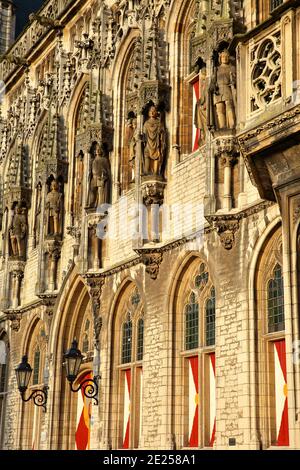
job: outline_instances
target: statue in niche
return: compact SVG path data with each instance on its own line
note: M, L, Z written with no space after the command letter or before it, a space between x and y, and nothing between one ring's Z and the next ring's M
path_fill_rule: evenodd
M200 130L199 142L199 147L205 144L206 140L207 128L207 79L206 68L204 67L200 70L199 79L199 98L196 104L195 115L195 119L194 123L196 128Z
M92 163L91 175L89 187L88 202L88 206L91 207L97 208L104 204L109 203L111 176L110 165L108 157L105 153L103 148L97 143L94 147L92 153L93 162Z
M15 208L9 232L10 237L11 247L12 256L17 257L25 258L26 244L27 227L27 223L26 208L22 207L18 204Z
M58 184L56 180L51 181L51 189L47 196L46 201L46 235L61 235L62 229L62 219L63 201L63 197L61 193L58 189Z
M37 187L36 204L35 220L34 225L34 235L35 245L39 244L40 234L40 229L41 209L42 191L42 187L39 183Z
M144 138L145 143L144 146L144 162L143 175L154 175L158 176L161 175L162 168L164 161L166 149L166 130L164 125L161 121L160 117L158 116L158 112L156 106L151 106L148 113L148 118L145 123L143 128Z
M135 180L135 164L137 145L138 138L137 125L137 119L134 114L133 116L129 118L127 123L126 130L126 144L129 150L128 163L129 163L130 173L130 182L134 182Z
M216 129L234 129L236 122L235 110L236 92L236 73L235 66L230 63L230 55L228 49L224 49L219 55L219 63L210 87L210 91L212 96L212 104L214 109L211 111L210 126Z

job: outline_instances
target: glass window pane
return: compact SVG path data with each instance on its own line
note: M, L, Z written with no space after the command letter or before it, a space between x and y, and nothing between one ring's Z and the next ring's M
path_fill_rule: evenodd
M211 291L211 295L206 304L206 346L213 346L215 343L215 291L214 287Z
M268 286L268 331L269 333L281 331L285 330L284 305L284 294L283 281L282 270L280 265L276 265L274 272L274 277L269 281Z
M132 341L132 323L130 319L123 324L122 350L122 364L126 364L131 362Z
M144 321L141 317L138 322L137 344L137 360L139 361L143 360L143 356L144 340Z
M87 353L89 350L89 341L88 336L89 335L85 334L83 339L82 348L83 353Z
M205 264L202 263L199 270L199 274L196 276L195 281L195 286L198 288L203 288L207 283L209 278L209 274L206 268Z
M33 385L35 385L39 383L39 378L40 360L40 351L38 350L36 350L34 356L34 361L33 378Z
M188 305L186 305L185 312L185 350L189 350L197 348L199 345L199 305L194 294L191 294L190 301Z

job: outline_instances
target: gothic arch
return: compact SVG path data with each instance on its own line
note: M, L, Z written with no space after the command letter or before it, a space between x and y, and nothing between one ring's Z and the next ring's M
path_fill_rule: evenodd
M47 343L46 326L42 319L38 316L34 315L30 322L23 338L21 347L22 355L27 355L29 363L33 370L26 395L29 395L33 390L43 388L45 379L46 360L47 352ZM20 437L19 435L20 448L24 450L37 450L40 448L43 417L43 413L41 408L34 405L32 400L27 403L23 403L18 395L18 400L20 400ZM17 359L18 363L21 361L21 357Z
M170 55L173 59L171 66L171 85L173 90L172 97L172 110L181 110L173 115L173 126L176 130L173 136L174 141L171 144L177 148L176 160L180 161L181 157L189 154L198 149L196 142L198 139L197 132L194 128L194 114L196 103L196 94L198 98L199 90L196 84L198 74L192 73L191 52L191 40L194 34L197 20L195 11L198 3L194 0L187 0L184 2L172 2L171 9L167 19L166 28L166 33L167 39L170 45ZM178 77L178 70L182 71Z
M10 354L10 347L9 338L7 333L4 329L0 331L0 449L3 449L4 441L4 435L6 426L6 422L7 416L6 417L7 409L7 393L9 381L11 380L10 373L11 375Z
M114 180L121 183L124 163L122 160L124 152L124 140L126 116L125 117L126 83L125 84L126 78L132 57L133 59L135 42L139 36L139 31L136 29L131 29L123 40L113 64L111 75L111 88L118 91L114 94L113 102L114 116L114 150L114 162L112 162L112 172L114 176ZM125 188L128 189L125 183Z
M76 157L78 156L76 153L76 123L81 106L83 105L85 94L89 89L89 78L87 74L81 74L78 78L71 94L67 115L68 130L69 154L69 180L74 182L68 186L68 194L66 194L67 210L69 212L74 216L74 194L77 181L74 177L78 169L76 167ZM83 168L86 164L87 160L86 152L88 152L87 148L81 148ZM86 169L82 176L83 188L87 179ZM81 197L85 197L84 193Z
M253 248L249 266L248 282L249 288L248 287L249 297L249 317L248 338L249 350L248 348L249 362L254 363L256 362L256 315L255 285L255 281L258 263L259 263L259 257L267 241L271 236L281 225L281 218L278 216L273 219L266 227L264 226ZM257 401L256 378L257 380L256 372L256 368L252 368L252 370L249 369L249 373L250 395L249 399L250 403L251 417L250 421L251 425L250 432L250 440L258 449L261 445L261 437L258 430L258 416Z
M252 305L254 305L254 311L250 311L250 318L254 314L253 323L254 355L256 369L252 379L254 396L258 397L255 404L256 412L256 428L258 432L257 438L261 447L266 448L274 446L289 447L289 400L287 390L288 376L287 372L286 333L287 324L285 316L285 308L286 302L284 284L284 265L282 243L282 229L281 224L274 222L267 230L267 235L260 240L260 249L258 255L255 253L256 262L253 280L253 294Z
M198 253L189 253L175 272L172 282L169 313L171 313L170 328L172 355L169 366L171 370L179 371L173 378L170 384L170 391L172 398L170 413L169 431L174 437L176 448L191 447L208 447L213 446L215 438L216 403L215 401L216 387L206 385L215 383L215 289L214 279L211 275L209 265L203 256ZM208 341L209 324L207 315L209 302L213 302L214 316L212 341ZM187 310L192 295L196 308L194 318L190 317ZM193 392L196 397L202 396L200 406L195 406ZM193 376L194 389L190 384ZM192 338L193 344L188 342ZM194 420L190 423L192 415Z
M142 418L141 414L142 392L142 365L144 346L143 338L145 311L143 298L140 290L135 282L127 277L122 283L114 297L110 312L109 324L108 329L110 338L108 363L106 367L109 372L109 401L107 405L108 435L113 448L139 448L141 440L141 426ZM142 355L138 356L138 344L139 338L142 342ZM139 336L139 328L141 319L143 321L142 340Z
M57 303L51 329L49 350L53 355L53 359L52 363L54 379L49 408L52 418L50 426L51 443L48 444L54 449L74 450L77 428L79 424L77 412L77 403L81 396L77 393L72 393L67 382L64 367L62 370L63 355L66 350L69 349L74 338L79 341L79 347L82 347L82 336L84 332L85 325L83 324L87 314L91 314L90 296L82 278L78 274L75 266L65 281L65 288L61 291L62 294ZM92 368L93 352L89 352L80 370L78 380L88 374L92 374ZM57 427L57 421L61 423Z

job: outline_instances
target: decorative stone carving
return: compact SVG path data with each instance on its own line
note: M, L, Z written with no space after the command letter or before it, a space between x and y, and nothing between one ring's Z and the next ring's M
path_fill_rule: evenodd
M298 222L300 218L300 200L299 198L294 201L293 214L293 220L294 224Z
M216 69L210 86L210 91L212 98L212 102L210 106L214 109L210 109L209 126L217 130L222 129L232 129L235 127L236 119L235 113L236 101L236 72L235 65L230 64L230 56L229 51L226 49L219 54L219 64Z
M150 106L148 113L148 118L145 123L143 128L144 138L144 151L143 174L146 175L153 175L157 176L161 175L166 153L166 130L163 122L161 116L159 117L157 109L155 106Z
M61 235L62 233L63 204L63 195L59 192L58 188L58 184L56 180L51 181L51 189L46 198L46 235L50 236Z
M102 326L102 317L100 316L101 296L105 280L101 277L91 277L83 276L87 278L86 279L87 284L89 288L89 292L91 300L92 308L93 319L94 333L94 346L99 352L100 347L99 338Z
M24 275L25 265L25 261L9 261L8 267L10 274L10 290L9 294L10 298L10 305L12 309L17 309L20 305L21 286Z
M235 243L235 236L240 227L239 218L224 218L216 216L212 218L213 222L213 226L220 238L221 243L226 250L231 250Z
M100 144L96 143L92 151L92 165L88 197L88 207L97 209L101 207L101 205L107 204L109 202L110 194L111 176L110 169L110 164L107 156Z
M11 251L11 256L15 258L19 258L24 259L26 255L26 237L28 229L27 222L26 207L22 207L21 204L17 204L15 208L9 232Z
M146 271L150 276L152 280L156 280L158 276L160 266L163 260L163 254L162 252L150 251L144 251L146 252L141 252L141 259L142 263L146 266Z
M161 180L154 180L150 179L149 181L144 181L142 184L142 195L144 204L148 207L149 206L156 204L160 206L163 204L164 200L164 192L166 185L166 183Z
M250 81L252 90L251 103L251 112L254 112L258 110L263 110L274 101L282 96L282 90L281 92L282 82L281 35L280 29L257 43L250 49L251 77Z
M207 125L207 98L208 92L206 72L206 67L202 67L200 71L199 78L199 98L196 104L195 117L195 121L194 123L196 128L200 130L199 142L199 147L206 143Z
M128 155L128 160L130 171L129 178L131 182L135 182L135 162L137 151L138 134L137 127L137 119L134 114L129 117L126 126L126 134L125 141L126 139L126 144L129 150Z
M6 314L8 319L11 323L11 329L16 332L17 332L20 330L20 326L22 317L22 315L20 312L16 311L7 311Z
M57 267L58 261L61 255L61 248L62 242L56 239L51 240L47 240L45 249L45 253L48 254L48 270L47 268L48 276L48 283L47 290L51 291L55 291L57 288Z

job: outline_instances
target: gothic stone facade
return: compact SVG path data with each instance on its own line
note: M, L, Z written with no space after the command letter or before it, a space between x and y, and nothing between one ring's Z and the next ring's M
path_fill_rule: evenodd
M37 14L32 16L30 25L0 60L0 77L5 83L5 96L1 96L0 141L1 237L0 387L1 446L5 449L112 449L123 448L168 449L196 448L235 449L300 448L299 275L300 168L299 155L300 6L298 1L203 0L48 0ZM85 357L74 387L87 378L99 376L98 404L79 393L70 392L62 357L75 337ZM26 395L47 385L47 411L20 398L14 370L25 353L34 371Z

